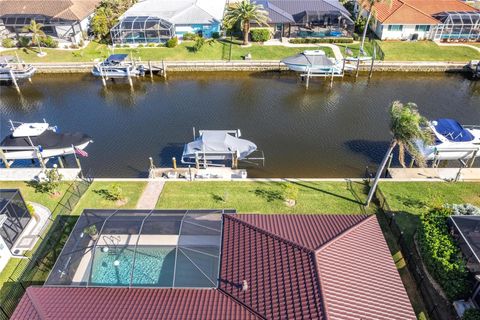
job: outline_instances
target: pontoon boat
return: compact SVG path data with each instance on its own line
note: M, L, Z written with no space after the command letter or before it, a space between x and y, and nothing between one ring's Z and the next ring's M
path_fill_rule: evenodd
M322 73L329 74L333 73L336 74L342 74L342 65L328 58L323 50L307 50L303 52L294 56L288 57L282 60L282 61L290 70L300 72Z
M439 119L428 124L435 137L435 141L434 145L424 145L422 141L417 141L417 146L427 160L465 160L480 156L480 127L472 126L463 126L455 120L451 119Z
M94 66L92 73L95 76L103 77L108 78L126 78L135 76L144 75L145 71L143 65L137 65L130 61L126 61L128 54L114 54L109 56L106 60Z
M7 161L31 159L36 159L40 156L45 159L50 157L61 156L78 153L78 150L84 150L92 140L88 135L81 133L58 133L56 127L51 127L47 122L39 123L23 123L10 121L12 133L3 139L0 144L0 148L3 152L4 156Z
M0 81L12 81L15 79L17 81L25 79L29 79L32 77L36 70L32 65L26 64L22 61L15 57L11 56L0 56Z

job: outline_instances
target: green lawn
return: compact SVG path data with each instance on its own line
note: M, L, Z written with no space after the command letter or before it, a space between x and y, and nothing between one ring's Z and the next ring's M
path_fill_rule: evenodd
M405 42L407 41L378 41L385 54L385 60L394 61L456 61L465 62L479 57L479 52L471 48L459 46L446 47L442 47L431 41Z
M313 214L317 213L336 214L362 214L362 204L365 199L364 184L359 182L353 182L349 184L345 182L298 182L298 197L297 204L292 207L287 207L282 198L283 194L282 182L266 182L262 181L248 182L166 182L156 208L184 208L188 209L211 208L225 209L232 208L241 213L308 213Z
M215 41L207 42L201 50L195 54L192 50L193 41L187 41L174 48L159 47L149 48L121 48L115 49L115 53L128 53L136 59L141 59L142 61L179 60L229 60L230 50L230 43L226 41ZM86 48L77 50L43 49L47 53L47 57L37 57L37 48L12 50L1 53L3 55L10 55L16 52L21 58L27 62L90 62L98 58L104 58L113 52L108 50L107 46L94 42L90 42ZM232 46L232 60L241 60L246 54L251 53L253 60L279 60L283 58L303 51L307 49L302 47L294 48L279 46L265 46L255 43L250 47L241 47L236 41ZM322 48L329 56L333 56L333 51L326 47Z

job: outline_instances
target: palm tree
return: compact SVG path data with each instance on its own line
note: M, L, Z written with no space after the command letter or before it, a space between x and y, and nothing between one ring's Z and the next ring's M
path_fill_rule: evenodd
M264 10L262 5L253 4L248 0L242 0L241 2L233 4L227 8L227 11L224 17L224 24L227 28L231 28L238 22L240 22L242 29L244 39L243 40L243 45L248 45L248 38L250 30L250 23L252 22L256 23L260 25L268 25L268 12Z
M374 5L378 3L382 3L384 2L388 4L390 7L391 3L391 0L360 0L360 12L363 10L368 10L368 14L366 22L364 27L361 44L360 48L360 52L364 52L364 46L367 30L368 29L371 18L375 15L375 9ZM359 12L359 16L360 18L360 14Z
M41 29L43 28L43 24L39 23L35 23L37 22L35 20L31 20L30 25L28 25L22 28L23 33L24 32L29 32L31 33L35 43L36 43L41 54L43 55L43 51L42 51L40 43L39 38L45 36L45 34Z
M370 203L381 175L391 154L397 145L399 148L399 163L405 168L405 151L409 152L420 167L425 165L425 159L416 146L415 141L421 140L426 144L432 143L433 137L431 132L422 128L427 124L427 120L418 112L416 104L410 102L405 105L398 101L394 101L391 106L390 111L390 130L393 136L388 150L382 161L376 174L374 182L369 192L366 204L367 207Z

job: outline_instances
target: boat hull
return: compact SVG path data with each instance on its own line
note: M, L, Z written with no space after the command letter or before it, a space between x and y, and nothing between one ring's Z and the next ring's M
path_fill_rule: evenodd
M10 161L11 160L23 160L36 159L38 154L33 150L14 150L16 151L10 150L12 151L4 151L5 158ZM53 157L70 155L75 153L74 148L70 146L71 147L60 148L44 149L41 153L42 158L46 159L47 158ZM83 150L89 145L91 141L87 141L74 147L78 149Z
M14 76L17 81L31 78L34 74L36 72L36 68L32 67L30 67L26 70L20 71L16 70L12 72ZM2 70L0 73L0 81L13 81L12 77L10 73Z

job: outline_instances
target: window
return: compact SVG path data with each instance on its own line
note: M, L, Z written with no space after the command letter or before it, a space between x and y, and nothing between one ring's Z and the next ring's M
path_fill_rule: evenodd
M403 25L388 25L388 31L402 31L403 29Z
M416 25L415 27L415 31L419 31L426 32L430 31L430 25Z

